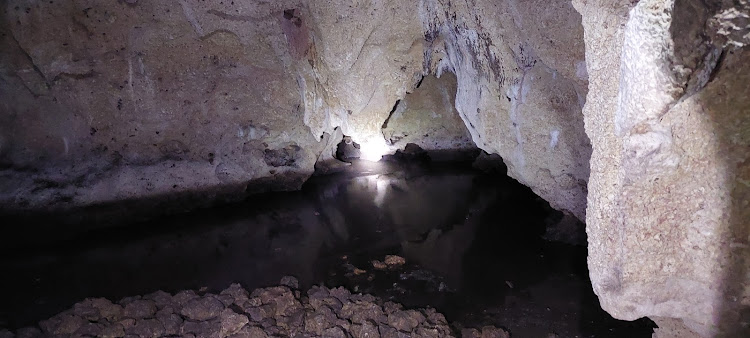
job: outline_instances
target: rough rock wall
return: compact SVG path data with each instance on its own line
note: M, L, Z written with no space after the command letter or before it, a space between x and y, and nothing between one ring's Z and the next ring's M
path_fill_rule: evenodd
M46 3L28 0L7 1L2 12L2 115L0 154L2 161L2 204L11 209L58 209L129 200L169 198L182 195L196 203L218 197L239 198L247 191L296 188L312 171L315 161L325 159L343 132L365 147L388 151L381 129L393 106L427 73L455 72L458 80L456 107L476 143L486 151L501 153L511 168L510 173L559 208L584 218L589 143L583 131L580 110L587 89L580 18L568 2L478 1L473 5L427 0L416 4L392 0L366 1L295 1L218 3L188 0L172 1L83 1Z
M705 337L745 321L750 295L747 273L749 192L748 135L748 0L652 0L500 1L341 1L207 2L194 0L118 1L54 1L11 0L3 4L0 23L0 204L14 209L57 208L183 194L201 201L223 196L240 196L249 190L297 188L314 166L345 133L361 144L386 145L380 130L394 104L426 74L454 73L457 80L455 107L478 147L502 156L512 175L558 208L588 221L591 279L605 309L618 318L631 319L647 315L668 326L682 325Z
M48 1L5 1L0 20L2 35L0 82L1 151L3 166L0 204L11 208L32 209L55 208L192 193L242 196L250 183L284 189L295 189L308 177L324 143L312 135L303 122L304 109L294 69L295 44L285 38L284 29L294 20L284 11L297 5L290 1L261 4L254 2L219 3L196 1ZM211 200L203 195L195 199Z
M750 53L744 42L733 38L744 34L724 34L715 28L727 22L719 15L728 9L748 13L747 2L721 2L647 0L639 1L574 1L583 16L590 86L584 113L587 133L595 146L591 161L587 219L589 246L589 268L595 290L604 309L617 318L630 319L649 316L666 329L658 330L657 336L741 336L748 333L750 297L748 236L750 215L749 200L750 146Z
M313 135L319 137L333 128L340 126L344 134L350 136L359 144L386 145L380 130L396 101L402 98L420 80L422 71L423 37L421 23L415 19L418 10L413 3L394 0L379 0L375 1L338 1L310 2L302 12L302 17L309 17L311 42L307 56L310 67L301 67L300 86L303 93L305 112L305 124L309 126Z
M469 2L427 0L420 2L420 15L425 25L427 45L425 52L425 72L453 72L457 77L456 108L469 129L475 143L483 150L501 155L508 166L508 175L528 186L558 209L570 212L580 219L585 218L586 186L589 173L588 164L591 146L584 132L581 110L585 99L587 84L584 57L583 34L580 16L568 1L473 1Z
M4 168L0 182L1 204L11 210L62 209L128 200L167 200L167 206L179 199L186 209L220 198L241 198L247 191L295 189L312 173L316 160L325 160L343 131L364 140L380 134L380 128L394 103L420 78L422 69L421 24L413 19L417 9L397 1L315 3L315 7L299 1L208 3L201 1L83 1L50 3L20 0L5 2L0 23L2 43L0 158Z
M393 111L383 126L382 132L390 148L403 149L409 143L413 143L426 150L467 150L476 148L468 131L455 108L456 78L453 74L447 73L438 78L434 76L426 76L412 92L407 94L404 99L398 102Z

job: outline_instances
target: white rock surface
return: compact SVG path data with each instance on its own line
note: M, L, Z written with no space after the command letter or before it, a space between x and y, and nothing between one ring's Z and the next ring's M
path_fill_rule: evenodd
M700 2L646 0L625 6L615 1L578 1L574 3L584 19L590 87L584 113L587 132L594 147L591 163L587 217L589 248L589 268L594 288L604 309L617 318L631 320L647 315L664 327L657 332L658 337L695 336L741 336L747 333L748 284L748 231L750 218L748 177L750 102L744 93L750 92L750 54L744 50L720 50L706 40L705 25L711 13Z

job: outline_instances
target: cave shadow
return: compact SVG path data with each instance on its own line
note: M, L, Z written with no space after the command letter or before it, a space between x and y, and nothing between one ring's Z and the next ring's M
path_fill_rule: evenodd
M0 269L8 277L0 279L2 289L15 291L4 295L0 305L0 326L23 327L67 309L74 303L88 297L104 297L114 300L133 295L140 295L160 289L172 293L186 289L218 292L233 282L239 282L248 290L277 284L282 275L295 275L305 287L326 279L331 256L360 251L394 250L413 230L404 235L388 227L393 223L378 215L373 215L376 186L360 187L357 182L368 183L373 175L400 180L415 180L422 176L428 177L421 187L430 187L432 176L449 175L466 171L465 167L428 170L420 166L408 166L404 169L390 163L374 165L358 163L348 172L309 180L301 191L268 193L253 196L241 203L157 218L145 222L95 231L17 250L7 249L0 258ZM445 209L453 208L453 213L446 211L452 220L459 219L466 205L447 202ZM463 198L463 194L444 191L431 196L446 196L450 202ZM45 226L60 225L50 218ZM394 189L390 198L399 196ZM20 227L25 224L21 222L13 225Z
M462 297L466 297L465 303L459 301L455 311L445 309L446 316L456 318L467 326L480 326L489 323L509 330L513 337L520 337L556 334L561 337L573 336L592 337L651 337L655 324L647 318L629 322L615 319L601 308L598 298L593 291L588 271L586 242L574 244L554 241L544 238L549 226L560 220L564 214L553 209L529 188L504 174L493 177L478 177L476 186L492 186L498 188L500 195L483 213L472 244L463 257L464 280ZM585 234L585 229L581 223L578 230ZM477 309L490 309L485 313L478 313Z
M749 9L736 2L716 2L696 0L677 0L674 5L673 23L669 31L674 44L674 53L678 58L694 57L696 53L720 53L705 84L697 84L693 90L688 82L686 99L694 99L697 109L707 123L706 132L712 132L717 141L712 158L723 162L715 165L725 171L720 179L724 188L722 202L728 203L727 214L718 220L721 228L712 230L721 237L712 241L711 245L719 245L718 261L706 263L717 266L721 274L719 285L712 287L719 295L713 302L713 318L705 320L718 326L706 328L715 337L750 337L750 299L746 288L750 280L750 205L750 141L750 53L750 46L737 47L725 42L733 37L722 36L711 21L719 11L733 7L741 12ZM711 66L712 59L705 56L703 62ZM747 27L744 32L738 29L736 33L747 33ZM696 91L695 97L690 96Z
M750 250L750 207L747 203L750 199L750 144L750 81L750 46L739 49L725 49L714 78L720 78L718 83L709 83L698 99L709 117L719 141L716 153L725 160L728 203L731 203L730 214L727 220L727 229L717 229L726 237L721 239L723 266L723 274L719 287L721 297L716 300L715 309L716 322L719 326L718 337L750 337L750 302L746 288L749 282Z

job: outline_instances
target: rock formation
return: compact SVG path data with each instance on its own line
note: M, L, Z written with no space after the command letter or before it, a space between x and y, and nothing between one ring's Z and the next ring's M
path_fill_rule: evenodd
M396 118L383 129L396 102L415 90L423 76L456 76L455 110L478 148L502 156L510 176L527 185L553 206L587 222L592 283L605 309L621 320L649 316L664 326L708 336L747 328L750 303L748 224L750 217L750 136L748 0L647 0L463 1L427 0L408 2L394 0L342 1L205 2L194 0L41 2L28 0L5 1L0 18L0 203L5 211L45 211L140 201L149 206L190 208L270 189L296 189L312 172L316 162L330 159L344 134L367 150L387 152L389 132L422 128L421 121ZM463 127L451 130L459 139L466 136Z
M191 290L184 290L172 295L161 290L144 296L127 297L116 303L104 298L90 298L76 304L70 309L41 322L39 328L29 327L17 331L15 335L8 331L0 330L0 337L65 337L69 336L122 337L126 336L145 337L177 336L184 337L290 337L295 336L318 337L399 337L404 335L418 337L451 337L455 334L443 315L430 308L404 310L402 305L382 300L370 295L352 294L344 288L329 289L325 287L314 286L304 295L300 292L297 280L292 277L284 277L282 285L254 290L250 293L235 283L218 294L202 293ZM492 333L491 337L509 337L504 330L492 327L484 327L482 333ZM465 329L463 337L487 337L475 329Z
M586 39L589 93L584 111L586 130L594 147L591 163L587 216L589 248L589 267L593 285L604 309L617 318L628 319L649 316L661 326L672 328L673 335L725 336L748 329L747 309L750 304L750 280L748 276L749 185L750 103L746 93L750 92L750 55L746 47L748 35L742 41L732 40L736 32L724 36L714 25L728 25L721 13L735 11L746 17L750 11L747 1L717 3L707 7L702 1L644 1L638 3L605 1L577 1L573 3L582 14ZM669 330L660 330L659 336L670 336Z
M580 19L570 4L560 0L551 6L536 3L489 5L481 1L486 17L469 14L478 9L429 1L417 4L388 1L363 2L353 6L340 1L213 4L188 1L49 3L10 1L3 11L3 107L2 120L3 204L12 210L62 209L126 200L179 199L186 208L219 198L240 199L246 191L297 188L312 172L316 160L329 156L341 132L365 148L388 152L382 128L396 102L414 89L424 75L454 72L459 82L454 105L478 146L505 157L512 176L525 183L557 207L584 218L589 149L580 111L587 90ZM457 125L453 109L443 108L452 128L438 137L455 137L466 147L465 129ZM534 28L535 8L545 8L544 22L550 29ZM417 129L423 126L408 119L400 130ZM506 15L510 20L487 19Z
M476 148L471 136L455 108L456 78L453 74L447 73L438 78L431 76L426 76L412 92L407 94L404 99L398 102L383 126L382 132L387 144L391 147L398 149L404 149L408 143L413 143L426 151L450 149L454 151L469 150Z

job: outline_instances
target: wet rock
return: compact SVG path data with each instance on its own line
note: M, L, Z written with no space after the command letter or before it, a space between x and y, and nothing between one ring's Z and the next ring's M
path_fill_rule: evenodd
M157 309L155 302L151 300L139 299L129 303L126 305L123 311L123 316L127 318L141 319L144 318L153 318L156 313Z
M312 307L317 311L321 311L321 309L326 308L332 309L335 311L339 311L343 307L343 303L337 298L331 295L330 291L328 289L315 286L308 291L309 302Z
M127 318L120 320L118 323L126 330L130 329L131 328L135 325L136 320L131 318Z
M33 327L26 327L28 328L23 328L18 330L16 333L16 338L34 338L43 337L42 331L37 328ZM0 337L2 337L2 333L0 333Z
M353 324L351 327L351 333L354 338L366 338L364 337L370 338L374 337L379 338L380 334L378 327L374 322L366 321L360 324Z
M254 290L250 297L254 298L259 298L263 305L262 310L269 312L271 316L284 316L292 314L298 309L302 307L301 303L296 298L289 288L281 286L277 287L273 287ZM273 311L269 311L269 309L273 309Z
M181 291L176 294L173 298L174 302L181 306L185 305L187 303L192 300L201 297L199 296L198 296L196 292L192 290L184 290L186 291Z
M343 306L340 312L341 317L344 318L349 319L352 323L363 324L370 322L383 322L387 320L387 317L382 309L383 308L376 304L368 302L359 302L353 303L349 302Z
M118 303L123 306L125 306L137 300L143 299L142 298L142 296L128 296L130 297L125 297L121 299Z
M344 329L338 326L324 330L323 335L324 337L339 338L346 338L348 337Z
M123 308L120 304L115 304L104 298L89 298L80 303L77 303L74 307L74 314L81 316L88 320L94 320L105 319L111 322L118 321L123 314Z
M447 321L444 316L444 315L436 311L436 310L432 308L428 308L423 311L423 313L427 318L427 322L430 324L438 326L441 325L447 326L448 325Z
M395 267L400 266L405 264L405 260L403 257L395 255L388 255L387 257L386 255L384 262L387 266L392 268Z
M414 310L408 310L406 311L395 311L387 316L387 322L390 326L395 328L400 331L410 332L426 319L425 318L424 315Z
M101 337L109 338L124 337L125 335L125 328L119 323L114 323L102 329L100 333Z
M385 325L380 325L379 328L379 332L381 337L384 338L405 338L410 337L410 333L400 332L395 328Z
M465 328L461 330L461 337L464 338L477 338L481 337L481 334L479 330L475 328Z
M291 276L283 276L280 282L280 285L288 287L293 290L299 289L299 282L295 277Z
M254 326L245 326L236 333L228 337L231 338L267 338L268 336L262 328Z
M308 312L305 319L305 332L314 334L318 335L322 335L324 331L333 326L332 320L336 319L331 317L333 316L320 313L316 313Z
M211 296L204 296L206 297L192 299L185 304L181 310L181 314L187 318L194 321L203 321L215 318L219 315L224 308L224 304L216 298Z
M390 302L386 302L383 306L385 313L389 315L394 312L399 311L403 309L403 306L400 304L392 302L388 301Z
M342 304L348 302L351 296L351 292L345 288L341 287L337 287L329 290L330 295L334 297L339 300ZM337 309L338 312L341 309Z
M500 328L492 326L484 326L481 330L470 328L463 329L461 332L463 338L510 338L510 334L506 331Z
M274 318L265 318L260 322L260 326L267 329L275 326L276 324L276 322Z
M503 329L492 326L486 326L482 327L482 338L510 338L510 334L506 331Z
M166 335L175 335L180 332L180 328L183 322L182 318L178 315L174 313L173 309L171 307L167 307L163 309L158 311L156 315L157 320L159 320L164 327Z
M373 260L371 263L374 268L378 270L383 270L387 269L387 265L381 261L377 260Z
M126 330L126 333L134 335L141 337L159 337L165 334L165 329L163 324L159 320L155 319L141 319L136 321L134 326Z
M236 333L244 326L249 323L247 316L235 313L235 312L229 309L224 309L219 316L221 325L220 335L223 337L231 335Z
M248 299L248 292L237 283L232 284L226 289L221 292L220 295L227 295L231 296L234 301L234 303L241 307Z
M288 316L280 316L277 321L277 325L282 328L289 332L289 334L293 336L300 333L304 331L305 315L305 310L301 308L294 313Z
M260 322L264 319L265 311L262 311L260 307L247 307L242 310L246 313L250 320L254 322Z
M31 328L19 333L29 337L44 336L152 337L171 336L194 337L408 337L435 337L450 336L451 332L443 316L433 309L405 310L399 304L387 302L381 307L382 301L371 295L353 294L344 288L331 289L315 286L309 290L308 296L300 299L286 286L277 286L254 290L250 295L237 284L216 295L208 294L200 298L194 291L184 291L170 298L167 293L156 292L144 297L131 297L125 300L125 308L121 309L105 299L88 299L77 304L71 309L40 323L42 330ZM124 317L116 321L107 320L102 313L111 318ZM100 318L95 323L84 318ZM232 301L220 302L220 296ZM185 304L177 311L180 302ZM241 302L242 306L236 304L234 300ZM112 308L122 310L121 314Z
M193 334L198 337L204 337L217 336L221 328L221 324L219 320L213 319L215 320L199 321L185 321L182 326L181 331L181 335L189 334Z
M97 323L87 322L76 330L73 336L78 336L85 337L90 336L95 337L100 335L104 325Z
M427 338L432 337L440 337L447 336L437 328L430 328L420 327L415 330L415 336L419 337L423 337Z
M352 141L351 137L345 135L337 146L336 151L336 158L341 161L349 162L355 159L359 159L361 155L360 146L356 143Z
M168 306L174 306L175 304L172 295L166 292L160 290L155 292L154 292L143 297L145 299L153 301L158 309L162 309Z
M234 304L235 300L231 295L223 294L218 294L220 295L216 295L216 298L224 304L224 306L229 306L233 304Z
M87 299L82 302L75 304L73 308L73 314L83 318L90 321L98 321L101 317L100 311L91 304L91 300Z
M70 313L64 313L42 322L41 321L40 325L43 331L47 333L58 335L72 334L82 326L88 322L80 317L74 315Z

